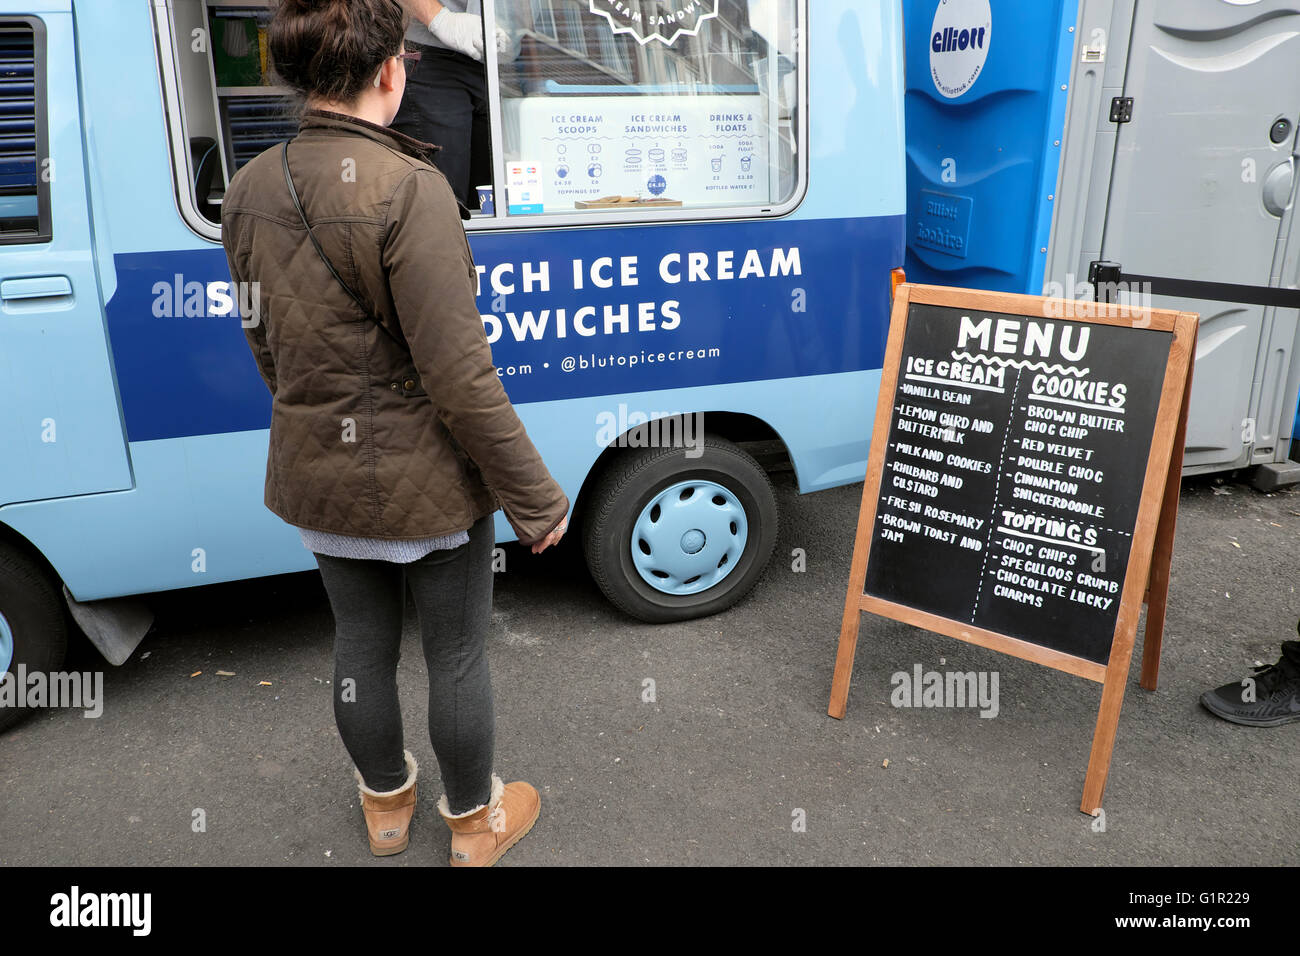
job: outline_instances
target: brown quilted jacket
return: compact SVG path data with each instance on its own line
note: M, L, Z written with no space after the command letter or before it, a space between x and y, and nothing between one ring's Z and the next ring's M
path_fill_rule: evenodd
M500 506L522 543L534 543L545 537L568 512L570 502L552 478L505 395L475 302L476 273L461 221L463 212L444 176L429 163L434 148L393 131L341 114L311 111L288 148L292 176L313 231L338 273L384 327L367 317L329 273L308 238L284 180L280 146L253 159L233 178L222 205L223 240L233 281L260 283L259 316L244 317L246 336L273 399L265 493L266 507L294 526L352 536L400 539L432 537L465 529Z

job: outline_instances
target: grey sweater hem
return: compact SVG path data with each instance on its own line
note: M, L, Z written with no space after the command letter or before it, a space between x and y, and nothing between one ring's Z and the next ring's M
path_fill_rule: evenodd
M462 546L469 542L468 531L462 531L443 536L412 540L392 540L349 536L298 528L299 533L305 547L314 553L333 557L360 560L378 560L406 564L421 559L436 550L447 550Z

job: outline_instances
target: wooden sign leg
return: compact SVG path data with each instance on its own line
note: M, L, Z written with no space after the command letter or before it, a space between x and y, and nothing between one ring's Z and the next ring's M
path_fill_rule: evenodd
M1171 364L1180 358L1185 362L1180 409L1174 432L1155 532L1151 539L1150 564L1136 572L1144 576L1148 587L1148 610L1141 686L1154 690L1156 682L1162 639L1187 427L1199 317L1192 313L1181 313L1179 321L1186 331L1175 333L1175 342L1171 354ZM1139 620L1136 607L1130 616L1127 607L1122 604L1115 638L1108 663L1080 809L1090 816L1101 808ZM1166 377L1165 389L1171 388L1171 379ZM1157 434L1162 429L1158 419Z
M861 611L851 596L844 613L828 711L828 715L837 719L843 719L846 711L847 699L861 618Z
M1154 691L1157 687L1177 517L1192 384L1192 365L1190 364L1175 438L1154 547L1149 582L1148 603L1140 684L1145 690ZM1195 349L1195 335L1190 348Z
M1166 492L1166 498L1154 547L1148 597L1148 607L1144 635L1144 644L1140 683L1145 690L1154 691L1157 687L1164 625L1166 613L1179 489L1178 475L1171 475L1171 486Z
M869 478L864 485L863 497L854 549L828 710L829 716L839 719L844 718L862 614L861 603L864 592L867 561L875 510L871 496L878 488Z
M1109 770L1136 634L1136 618L1113 645L1105 679L1100 707L1093 739L1080 810L1091 816L1101 807Z

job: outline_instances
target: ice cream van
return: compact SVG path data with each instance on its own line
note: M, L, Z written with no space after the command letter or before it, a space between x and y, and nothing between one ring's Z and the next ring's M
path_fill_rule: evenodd
M679 620L723 611L752 588L774 548L779 513L767 470L790 466L801 494L862 480L896 274L906 241L901 0L654 0L483 0L486 46L493 178L466 227L480 275L480 310L504 386L544 459L572 501L592 573L614 605L648 622ZM266 60L266 31L273 5L255 0L0 0L0 671L56 669L78 625L115 665L132 653L150 624L145 594L315 568L296 532L262 505L271 403L245 342L221 243L220 212L225 187L244 162L296 133L294 106ZM655 519L668 499L693 508L691 535L667 530ZM499 542L512 535L498 515Z

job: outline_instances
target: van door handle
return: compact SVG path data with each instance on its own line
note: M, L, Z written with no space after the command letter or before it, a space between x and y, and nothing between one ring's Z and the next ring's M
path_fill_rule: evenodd
M72 296L72 284L67 276L48 276L44 277L5 280L0 283L0 299L5 301L38 299L43 298L63 298Z

